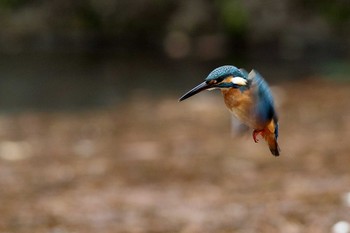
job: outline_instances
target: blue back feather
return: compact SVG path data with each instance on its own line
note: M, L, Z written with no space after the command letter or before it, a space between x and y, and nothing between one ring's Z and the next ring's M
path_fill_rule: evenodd
M258 116L262 122L265 122L270 120L273 119L275 123L275 133L276 139L278 136L278 128L277 117L274 108L274 104L273 97L270 90L269 86L259 73L254 70L252 70L249 74L248 79L251 80L253 86L255 86L257 93L256 92L257 102L257 110Z

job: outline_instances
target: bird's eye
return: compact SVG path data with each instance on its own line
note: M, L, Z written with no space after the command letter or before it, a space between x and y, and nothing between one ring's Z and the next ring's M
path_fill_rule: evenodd
M224 79L224 77L219 77L215 80L217 84L218 83L219 83L223 81Z
M225 78L223 75L222 77L218 77L218 78L207 81L206 80L207 84L212 84L210 85L221 83Z

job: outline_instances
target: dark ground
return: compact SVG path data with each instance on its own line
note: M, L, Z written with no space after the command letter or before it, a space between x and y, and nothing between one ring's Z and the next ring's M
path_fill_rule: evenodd
M136 95L120 106L91 111L79 112L40 113L34 112L0 115L0 232L51 232L55 233L76 232L88 233L103 232L168 232L194 233L217 232L331 232L332 226L340 220L350 221L350 207L344 196L350 191L350 104L350 88L349 84L310 80L296 84L283 84L273 90L279 103L281 157L274 158L264 143L255 144L249 135L239 138L231 137L230 115L224 106L219 93L204 93L181 103L177 103L178 96L170 96L157 100L145 94Z

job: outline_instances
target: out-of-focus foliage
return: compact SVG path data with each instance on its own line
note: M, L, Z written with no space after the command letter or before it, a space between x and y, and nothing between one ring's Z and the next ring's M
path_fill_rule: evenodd
M4 8L14 9L21 6L22 4L23 6L25 2L26 2L28 1L20 0L0 0L0 5L3 9Z
M171 56L177 57L193 55L198 57L217 58L243 49L244 53L254 51L262 45L275 47L279 52L280 56L290 59L297 59L313 52L323 51L327 54L345 55L349 53L349 49L350 7L347 1L338 0L334 1L277 0L261 1L226 0L208 1L204 0L176 1L142 0L129 1L95 0L83 1L57 0L51 1L33 0L29 1L19 0L0 0L0 11L0 51L7 53L14 53L30 50L43 50L47 51L66 49L70 51L94 51L98 50L117 51L126 53L148 51L157 54L167 53ZM212 46L212 51L219 51L216 55L204 54L200 52L202 48ZM172 55L171 51L176 51L180 48L185 48L181 53Z
M236 33L234 34L240 33L244 33L248 26L247 24L248 20L248 16L246 11L241 1L237 0L229 1L231 0L220 0L222 1L218 1L218 6L221 17L226 30L229 32Z
M350 5L348 1L340 0L331 1L325 0L315 1L311 1L303 0L303 2L308 10L316 10L318 14L319 14L327 19L326 20L332 24L334 26L342 27L345 26L349 27L350 13Z

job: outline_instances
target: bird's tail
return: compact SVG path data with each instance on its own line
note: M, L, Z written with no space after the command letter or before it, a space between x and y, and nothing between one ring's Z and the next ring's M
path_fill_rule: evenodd
M265 140L267 141L269 148L271 152L274 156L279 156L280 154L280 150L279 146L277 142L277 140L274 134L267 134L269 135L265 135Z
M274 120L273 119L267 127L268 129L266 133L265 131L264 137L268 144L269 148L271 152L274 156L279 156L280 154L280 150L279 146L277 142L278 134L278 123Z

